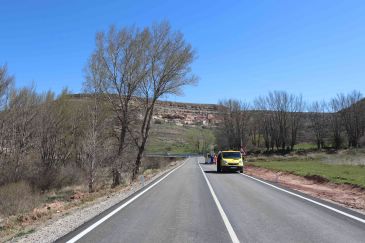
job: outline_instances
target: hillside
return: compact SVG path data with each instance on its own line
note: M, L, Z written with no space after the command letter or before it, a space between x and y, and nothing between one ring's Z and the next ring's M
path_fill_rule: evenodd
M154 120L167 123L173 123L177 125L201 125L213 127L218 125L221 123L222 119L218 109L218 105L212 104L205 104L185 103L165 101L159 101L157 104L156 111L154 116Z

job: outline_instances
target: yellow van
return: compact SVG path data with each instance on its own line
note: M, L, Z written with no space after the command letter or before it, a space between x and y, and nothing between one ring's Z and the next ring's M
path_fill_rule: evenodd
M218 153L217 162L217 172L230 171L239 171L243 174L243 162L242 157L240 151L222 151Z

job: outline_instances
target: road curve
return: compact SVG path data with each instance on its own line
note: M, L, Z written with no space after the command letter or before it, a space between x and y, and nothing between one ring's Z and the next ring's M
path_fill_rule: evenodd
M232 242L232 236L227 230L227 222L222 219L222 213L218 208L213 196L203 175L205 174L220 205L240 242L364 242L365 236L365 224L299 198L278 190L237 173L227 173L219 174L215 172L215 166L197 163L203 162L203 158L189 158L182 167L173 172L158 184L104 222L82 237L78 242ZM62 238L57 242L66 242L82 232L88 225L84 226Z

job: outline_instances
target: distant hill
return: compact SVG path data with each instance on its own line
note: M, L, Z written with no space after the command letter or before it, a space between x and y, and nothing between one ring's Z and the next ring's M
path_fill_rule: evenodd
M204 104L186 103L166 101L158 101L155 108L155 113L152 119L158 123L170 123L178 125L197 126L202 125L212 127L216 126L223 120L218 111L219 106L215 104ZM71 94L70 97L74 99L82 99L90 97L90 95L86 94Z

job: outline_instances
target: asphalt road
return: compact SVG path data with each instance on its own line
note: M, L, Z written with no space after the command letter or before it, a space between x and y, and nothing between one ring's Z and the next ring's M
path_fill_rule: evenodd
M173 172L160 182L119 211L81 237L77 242L213 242L231 242L237 239L242 242L365 242L365 223L359 221L271 187L253 179L237 173L227 173L219 174L215 172L215 166L201 164L197 162L203 162L203 158L189 158L184 165ZM87 229L88 225L84 226L60 239L61 243L72 239ZM352 214L364 219L364 217L340 207L329 204L339 210ZM213 191L212 193L205 178L204 173ZM88 224L91 225L100 219L96 219Z

